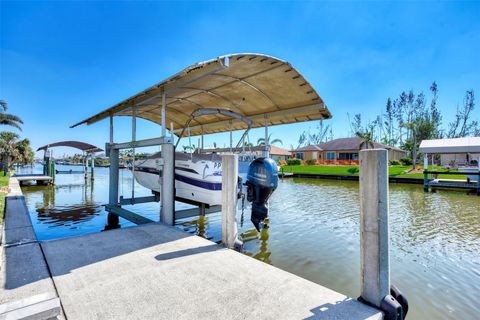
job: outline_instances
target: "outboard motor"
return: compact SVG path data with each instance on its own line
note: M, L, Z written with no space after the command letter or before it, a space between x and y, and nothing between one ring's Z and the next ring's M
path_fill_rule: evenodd
M267 201L278 185L278 169L276 164L271 158L258 158L250 163L247 175L247 180L245 184L247 187L247 200L252 203L252 209L251 220L257 230L260 231L260 224L264 219L268 217L268 209L266 205Z

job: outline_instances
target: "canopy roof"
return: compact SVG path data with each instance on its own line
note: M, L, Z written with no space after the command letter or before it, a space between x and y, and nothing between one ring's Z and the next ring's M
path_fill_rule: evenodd
M91 153L103 151L103 149L101 149L93 145L86 143L78 141L62 141L60 142L52 143L38 148L37 151L44 150L46 150L53 147L61 147L59 146L67 147L71 147L79 149L85 152Z
M184 126L192 112L200 108L214 108L231 110L249 118L253 121L252 127L261 127L266 125L274 125L331 118L331 114L318 94L302 75L287 62L270 56L258 54L232 54L195 64L159 83L107 109L72 126L73 127L83 124L91 124L111 116L132 116L134 108L137 117L146 119L161 125L161 110L163 94L165 94L166 114L166 127L173 125L174 132L178 134ZM194 135L246 129L247 125L242 121L220 114L213 114L196 118L191 124L190 134Z
M420 145L419 150L422 153L480 153L480 137L466 137L464 138L442 139L427 140L423 140Z

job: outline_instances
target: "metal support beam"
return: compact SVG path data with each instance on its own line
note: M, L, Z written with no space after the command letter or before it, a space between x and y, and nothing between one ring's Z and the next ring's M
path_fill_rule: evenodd
M144 147L157 146L161 145L166 142L168 142L168 139L164 139L162 137L158 138L154 138L141 140L127 142L110 144L107 148L120 150L118 149L129 149L134 147L137 148Z
M94 153L92 153L91 156L91 177L90 177L93 182L94 179L94 174L95 162L94 164L95 158Z
M267 158L269 157L269 145L268 128L268 116L266 115L264 116L265 120L265 134L264 149L263 156Z
M118 205L118 196L119 174L119 149L110 149L109 152L110 156L109 157L110 161L109 176L109 205Z
M429 187L428 186L428 172L427 174L428 168L428 155L426 152L424 155L424 191L427 192L428 192ZM432 158L433 160L433 156L432 154ZM433 166L432 169L433 171Z
M170 225L174 224L175 201L174 196L174 163L175 159L174 158L175 150L173 145L169 143L166 143L161 146L161 162L162 167L161 174L161 198L160 221L166 224Z
M369 149L360 151L360 217L361 261L361 297L369 303L375 306L380 307L383 298L390 294L389 238L389 216L388 163L388 151L384 149Z
M238 232L236 220L237 194L238 164L238 155L234 154L228 154L226 155L222 155L222 209L221 214L222 236L222 243L228 248L232 249L241 244L238 238Z

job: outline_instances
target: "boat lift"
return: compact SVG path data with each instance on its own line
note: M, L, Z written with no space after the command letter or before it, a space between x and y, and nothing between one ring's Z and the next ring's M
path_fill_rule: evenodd
M121 205L160 201L160 221L173 226L176 218L200 214L203 210L188 210L184 212L175 212L174 165L175 147L173 141L174 136L180 138L188 136L201 136L203 150L203 135L230 131L230 142L233 131L264 127L266 141L268 141L268 126L314 120L327 119L332 116L322 100L310 84L287 62L270 56L257 54L234 54L220 57L193 65L157 84L113 106L72 126L72 128L82 124L92 124L107 117L110 121L110 139L106 146L106 154L110 159L110 173L109 202L106 207L110 214L145 222L144 218L135 218L136 214L121 208ZM118 191L119 177L118 173L119 161L119 149L133 149L152 146L161 146L161 156L157 164L162 173L159 177L160 196L135 197L134 187L130 198L119 198ZM118 116L129 116L132 120L132 132L131 141L118 143L114 141L114 118ZM149 120L160 125L161 129L159 136L150 139L136 140L137 118ZM184 125L194 110L216 110L197 119L191 119L187 129ZM268 156L269 147L267 142L263 148L264 155ZM221 208L206 208L206 212L217 211ZM111 222L118 223L118 218L110 217ZM249 124L245 123L244 119L249 119ZM132 171L136 170L133 163ZM233 151L232 144L229 151ZM236 117L233 113L241 116Z
M95 158L95 153L103 151L103 150L93 145L84 142L76 141L61 141L59 142L51 143L38 148L37 151L44 150L44 170L43 174L52 177L54 183L56 174L66 174L83 173L85 180L88 178L88 163L90 159L90 177L93 182L94 178L94 170L95 166L94 162ZM84 170L82 171L65 170L61 171L55 169L55 163L53 160L53 153L50 149L54 147L70 147L75 148L81 150L83 154L82 163Z

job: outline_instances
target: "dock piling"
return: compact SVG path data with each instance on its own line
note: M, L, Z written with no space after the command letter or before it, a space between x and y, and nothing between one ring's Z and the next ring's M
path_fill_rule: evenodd
M175 149L173 144L169 143L162 143L161 148L161 164L162 168L161 179L161 198L160 221L166 224L170 225L174 224L175 201L174 196L174 157Z
M360 150L360 216L361 258L361 298L371 304L380 308L383 298L390 294L389 241L389 232L388 165L388 151L383 149Z
M222 243L228 248L233 249L237 245L242 246L238 240L237 242L238 232L236 221L237 190L238 168L238 155L234 154L226 154L222 156L222 209L221 214L222 236Z
M111 148L110 145L107 145L107 149L109 153L110 164L109 185L109 205L118 205L118 194L119 172L119 149Z

